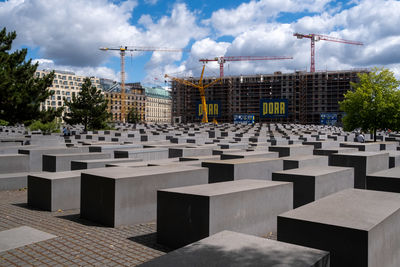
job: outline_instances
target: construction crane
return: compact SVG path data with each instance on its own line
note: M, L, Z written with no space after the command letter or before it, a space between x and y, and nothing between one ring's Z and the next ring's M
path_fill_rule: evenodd
M216 57L212 59L199 59L200 62L207 63L211 61L217 61L220 66L220 77L222 78L224 75L224 64L228 61L244 61L265 60L278 60L289 59L293 59L293 57L283 56L226 56L227 57L223 56L219 57Z
M295 33L292 35L297 37L297 39L309 38L311 41L311 63L310 72L313 73L315 72L315 42L317 42L321 40L335 42L348 44L357 45L363 45L363 43L362 42L346 40L334 37L327 36L318 34L305 34Z
M120 51L121 81L121 118L122 122L125 122L126 116L125 105L126 98L125 100L125 92L126 94L125 85L125 55L126 51L130 51L145 52L152 52L156 51L161 52L182 52L185 50L181 49L162 48L156 47L136 47L120 46L122 47L114 48L100 47L99 49L103 51Z
M213 85L222 79L218 78L210 83L206 85L203 84L203 77L205 68L205 64L203 66L200 78L198 84L195 84L184 79L174 77L170 76L167 74L165 74L165 78L168 78L182 84L189 86L194 87L199 89L201 99L203 114L202 122L204 123L208 123L207 108L205 96L205 89ZM214 122L216 122L215 119Z

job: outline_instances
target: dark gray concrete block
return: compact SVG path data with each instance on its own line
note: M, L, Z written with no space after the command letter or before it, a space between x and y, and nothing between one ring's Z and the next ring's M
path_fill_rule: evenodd
M393 168L381 171L375 173L371 173L366 176L366 188L370 190L374 190L392 192L400 193L400 167L395 167L397 168Z
M104 168L94 169L82 172L81 181L81 217L96 222L113 227L123 225L147 222L152 221L156 219L156 207L157 203L156 194L157 190L173 187L208 183L208 174L207 169L199 167L185 166L153 166L133 169L124 167Z
M256 180L244 180L164 189L157 192L157 238L158 242L172 248L181 247L223 230L231 230L261 236L271 232L276 232L276 219L279 214L292 209L293 187L291 183Z
M67 171L65 172L45 172L28 175L28 206L50 211L77 209L80 209L80 180L81 171Z
M209 183L212 183L245 179L250 179L271 180L272 172L277 171L283 170L283 163L282 159L256 158L243 158L241 159L222 160L216 161L206 161L202 162L202 166L208 168L209 172Z
M372 173L383 170L388 169L389 163L389 153L385 152L357 152L353 153L349 153L333 154L329 156L329 165L333 166L352 167L354 168L354 188L365 189L366 187L366 174Z
M278 216L278 240L281 241L322 250L329 251L331 256L331 266L362 266L377 267L386 266L391 267L400 266L400 194L367 190L347 189L285 213Z
M191 266L195 267L206 266L213 267L228 266L232 267L255 266L276 266L317 267L329 267L329 252L304 247L245 234L228 231L223 231L174 251L143 264L140 266L147 267L184 267Z
M272 173L272 181L281 181L292 182L294 185L293 189L294 193L293 200L293 207L296 208L314 201L321 198L348 188L353 188L354 184L354 168L338 167L327 166L323 167L308 167L281 171Z

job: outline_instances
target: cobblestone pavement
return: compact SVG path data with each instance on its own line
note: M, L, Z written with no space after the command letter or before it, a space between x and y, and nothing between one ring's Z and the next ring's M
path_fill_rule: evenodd
M25 225L58 236L56 238L28 245L0 253L0 266L134 266L167 253L169 249L160 245L156 244L156 227L155 222L115 228L105 227L79 218L79 210L75 210L56 212L49 212L27 208L27 190L20 191L0 191L0 231L6 230Z

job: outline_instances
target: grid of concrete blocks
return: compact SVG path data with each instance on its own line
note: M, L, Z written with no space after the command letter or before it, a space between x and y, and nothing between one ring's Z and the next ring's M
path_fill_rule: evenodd
M256 124L250 125L218 124L188 124L118 125L118 130L84 132L78 128L71 130L72 136L48 135L28 131L21 127L0 128L0 266L22 266L26 265L49 266L59 265L74 266L90 265L107 266L241 266L400 266L400 134L379 132L375 143L371 135L366 135L363 143L357 142L357 135L333 126L286 124Z

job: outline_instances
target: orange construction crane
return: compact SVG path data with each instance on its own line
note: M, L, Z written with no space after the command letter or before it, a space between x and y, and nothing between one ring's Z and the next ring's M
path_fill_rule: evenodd
M297 37L297 39L309 38L311 41L311 63L310 72L313 73L315 72L315 42L317 42L321 40L335 42L348 44L357 45L363 45L363 43L362 42L346 40L334 37L327 36L318 34L305 34L295 33L292 35Z
M125 55L126 51L130 51L147 52L151 51L152 52L156 51L163 52L182 52L185 50L181 49L162 48L156 47L132 47L122 46L118 48L109 48L103 47L99 48L100 50L105 51L111 50L112 51L120 51L121 67L121 118L122 122L126 122L125 100L126 102L125 95Z
M278 60L289 59L293 59L293 57L283 56L226 56L227 57L223 56L219 57L216 57L212 59L199 59L200 62L207 63L211 61L217 61L220 66L220 77L222 78L224 75L224 64L228 61L243 61L264 60Z
M167 74L165 74L165 78L170 78L170 79L182 84L189 86L194 87L199 89L202 105L203 115L202 122L204 123L208 123L207 108L205 96L205 89L216 83L222 79L218 78L210 83L206 85L203 84L203 77L205 68L204 64L203 67L200 78L198 84L195 84L184 79L174 77L170 76Z

